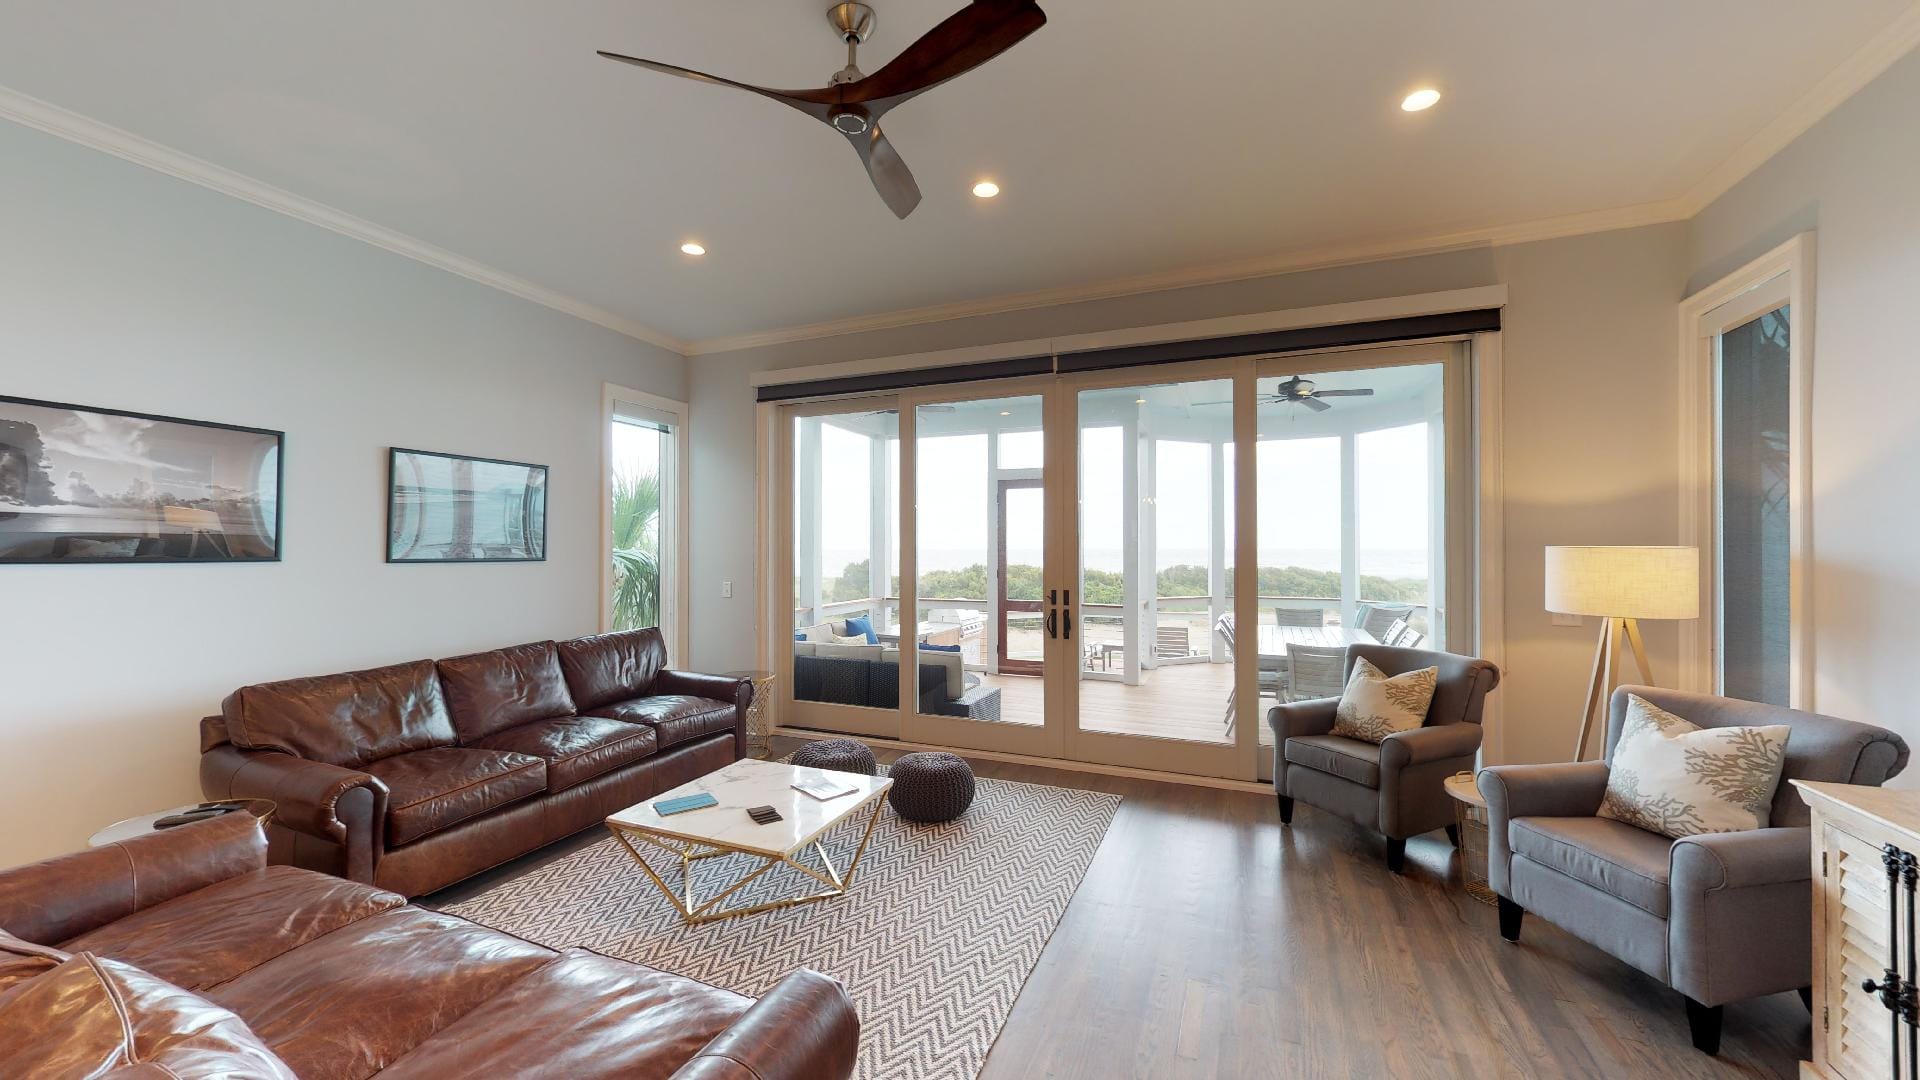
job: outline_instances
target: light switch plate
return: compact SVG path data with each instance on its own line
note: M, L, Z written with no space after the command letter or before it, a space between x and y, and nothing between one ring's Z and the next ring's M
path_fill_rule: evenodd
M1577 627L1583 625L1583 617L1576 614L1552 613L1551 621L1552 625Z
M723 581L721 587L721 596L724 598L731 598L733 594L733 587L731 581Z

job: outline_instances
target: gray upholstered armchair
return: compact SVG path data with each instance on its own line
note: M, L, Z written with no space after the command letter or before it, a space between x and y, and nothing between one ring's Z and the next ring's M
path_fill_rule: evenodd
M1786 725L1792 729L1768 828L1691 836L1676 841L1597 814L1606 789L1610 765L1605 761L1488 767L1477 779L1489 810L1489 879L1499 897L1500 933L1515 942L1529 910L1679 991L1684 997L1695 1047L1717 1054L1725 1003L1794 989L1807 996L1812 981L1810 815L1789 778L1878 786L1904 769L1910 752L1901 737L1877 727L1771 705L1641 686L1625 686L1613 692L1605 748L1610 761L1622 729L1630 693L1702 727Z
M1435 651L1357 644L1348 647L1344 670L1349 677L1356 658L1363 657L1389 676L1428 667L1439 668L1436 689L1423 727L1390 736L1379 745L1331 734L1338 697L1279 704L1268 713L1275 739L1274 777L1282 824L1290 824L1296 799L1383 833L1387 840L1386 862L1395 874L1403 869L1406 838L1444 827L1457 847L1452 803L1442 786L1450 774L1473 767L1482 736L1481 721L1485 697L1499 683L1499 669L1484 660Z

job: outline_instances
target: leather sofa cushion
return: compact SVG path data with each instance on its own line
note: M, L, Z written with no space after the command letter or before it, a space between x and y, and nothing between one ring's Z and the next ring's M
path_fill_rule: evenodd
M519 724L572 714L576 711L561 669L554 641L544 641L440 660L436 663L454 728L463 745Z
M16 937L0 928L0 994L14 985L49 971L70 959L70 954L60 949L33 943Z
M601 717L563 717L521 725L479 740L473 747L528 755L546 760L546 788L550 793L565 790L586 780L653 755L658 744L656 732L652 728Z
M472 748L447 747L412 752L370 763L364 769L388 786L387 844L397 847L443 828L545 790L547 766L540 758L522 754Z
M1369 788L1378 788L1380 780L1379 756L1381 747L1360 740L1332 735L1293 736L1286 740L1283 757L1287 762L1344 779Z
M1509 845L1515 853L1662 918L1669 916L1671 839L1614 820L1595 817L1521 817L1509 822Z
M373 760L415 750L455 744L456 735L432 661L424 660L381 668L247 686L231 693L221 705L228 736L235 746L257 750L275 750L337 766L356 767Z
M753 1003L747 998L675 975L574 949L524 978L405 1055L382 1075L396 1080L470 1076L665 1077L692 1058ZM528 1038L529 1033L565 1032L564 1039Z
M351 923L405 905L404 897L369 886L289 866L273 866L227 879L142 910L64 943L66 950L90 952L130 964L188 990L204 990L227 981L271 959Z
M557 643L557 650L566 681L578 710L584 712L609 704L647 695L651 692L654 680L666 664L666 651L661 633L656 627L583 637Z
M209 996L245 1019L257 1035L304 1080L362 1080L387 1066L446 1026L553 959L553 951L448 915L407 906L354 923L262 965L210 991ZM540 1036L564 1038L564 1029L547 1029Z
M654 729L658 736L658 745L662 749L709 735L734 730L736 711L733 704L714 699L677 695L656 695L618 703L593 710L593 715L631 723L644 724Z
M93 1077L119 1073L155 1077L230 1077L245 1080L294 1080L295 1074L232 1012L131 966L83 953L0 996L0 1077Z

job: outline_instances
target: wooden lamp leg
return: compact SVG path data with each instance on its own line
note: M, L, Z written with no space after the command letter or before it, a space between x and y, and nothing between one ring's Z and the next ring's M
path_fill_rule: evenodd
M1572 761L1579 762L1584 760L1596 711L1603 713L1607 706L1607 694L1611 681L1613 656L1618 645L1615 631L1616 619L1606 618L1602 621L1593 662L1592 672L1583 710L1576 746Z

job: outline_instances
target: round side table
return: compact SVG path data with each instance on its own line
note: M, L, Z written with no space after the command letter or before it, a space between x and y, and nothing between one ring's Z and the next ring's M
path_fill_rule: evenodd
M1494 904L1497 898L1488 883L1488 816L1484 798L1478 790L1473 772L1461 772L1449 777L1444 783L1445 792L1455 801L1456 821L1460 839L1460 856L1466 891L1481 903Z
M762 670L739 670L722 673L727 677L750 679L754 686L753 697L747 713L748 739L748 752L751 757L765 759L769 756L769 702L773 693L776 676L773 672Z
M116 843L157 831L154 824L164 818L214 806L235 806L262 819L270 818L276 807L272 801L260 799L212 800L211 801L174 807L126 819L107 826L94 833L88 840L89 847L98 847Z

